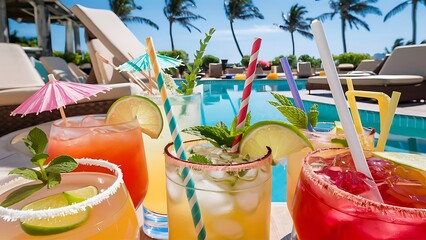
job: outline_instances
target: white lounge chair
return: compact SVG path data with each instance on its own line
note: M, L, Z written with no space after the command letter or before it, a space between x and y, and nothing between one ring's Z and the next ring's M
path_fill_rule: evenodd
M393 90L401 92L401 96L400 101L406 101L426 99L426 44L420 44L418 45L412 45L397 47L394 50L385 62L378 75L359 76L349 75L340 76L340 81L345 92L347 90L346 81L347 77L352 79L355 90L376 91L385 93L391 95ZM316 76L308 78L306 85L306 89L311 93L312 90L322 89L323 90L329 90L329 88L326 76Z

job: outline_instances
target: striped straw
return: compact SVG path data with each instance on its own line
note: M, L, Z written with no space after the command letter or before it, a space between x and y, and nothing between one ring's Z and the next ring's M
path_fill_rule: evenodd
M155 52L155 49L153 43L152 38L148 37L150 38L146 38L147 48L150 59L154 73L157 77L158 86L160 91L161 98L163 102L164 107L173 141L177 154L180 159L187 160L186 152L183 143L182 139L179 133L179 129L175 118L173 113L170 99L168 98L166 90L164 86L164 82L163 75L160 69ZM181 177L186 187L186 193L190 207L194 225L196 230L198 240L202 240L206 239L206 233L203 221L202 221L200 208L198 203L194 188L194 183L191 178L189 173L189 169L185 167L181 173Z
M252 48L249 64L246 74L246 78L241 101L240 108L237 119L237 123L236 130L239 131L244 127L248 110L249 99L252 89L252 83L255 77L255 73L261 42L261 38L255 38ZM242 135L238 135L234 139L231 150L233 152L237 152Z

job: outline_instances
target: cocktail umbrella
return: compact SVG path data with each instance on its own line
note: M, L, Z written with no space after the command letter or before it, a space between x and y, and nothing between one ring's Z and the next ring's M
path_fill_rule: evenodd
M263 67L267 67L271 66L271 62L264 60L259 60L259 64Z
M148 54L144 54L131 60L117 67L117 70L122 71L135 72L148 71L152 69ZM161 69L175 68L181 65L182 65L182 61L178 59L173 58L157 54L157 57L159 65Z
M52 74L48 74L49 81L19 106L11 112L11 117L21 113L23 118L26 114L33 113L39 114L41 112L50 111L58 109L65 124L67 123L64 111L66 105L74 103L85 98L89 99L99 93L111 90L108 87L100 85L85 84L61 81L56 80Z
M120 71L135 72L139 72L147 78L152 85L157 86L157 85L156 81L152 79L150 72L152 68L152 66L150 62L149 56L147 53L135 58L131 56L133 59L117 67L116 69ZM183 64L181 60L165 56L158 54L156 54L160 68L163 69L175 68Z

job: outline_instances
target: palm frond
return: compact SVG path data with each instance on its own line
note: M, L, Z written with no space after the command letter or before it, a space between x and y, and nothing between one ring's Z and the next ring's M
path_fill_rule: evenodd
M387 13L384 18L384 22L386 21L393 16L404 10L411 2L411 0L407 0L409 1L402 2L402 3L398 5Z

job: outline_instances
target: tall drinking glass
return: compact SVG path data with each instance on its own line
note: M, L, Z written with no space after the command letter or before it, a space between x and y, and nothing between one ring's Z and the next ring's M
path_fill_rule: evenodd
M296 191L293 212L293 219L298 236L302 239L349 239L423 239L426 234L426 184L425 180L426 172L403 165L398 164L377 157L373 157L366 151L367 162L384 201L381 203L370 200L371 181L363 173L356 172L349 149L345 149L328 149L318 150L307 155L303 161L302 170Z
M24 200L6 208L0 206L0 226L2 239L84 239L139 239L139 228L135 210L128 192L123 182L121 170L115 165L105 161L86 159L75 159L80 164L88 164L89 172L74 172L61 174L62 178L61 184L51 189L43 188ZM25 205L47 197L62 200L63 192L79 189L86 186L93 186L97 188L98 194L83 201L59 207L49 205L38 209L28 210L22 209ZM0 188L11 188L0 195L0 203L14 190L25 185L34 184L34 182L17 178ZM82 215L89 217L78 225L72 226L69 219L73 220ZM103 173L96 171L101 168L111 174ZM64 231L64 228L71 228ZM89 166L97 166L96 168Z
M328 148L336 148L343 147L342 142L344 142L345 138L344 134L338 134L333 123L319 122L315 128L315 132L310 132L306 130L302 130L307 137L315 150L319 149ZM308 152L312 151L309 147L301 150L290 155L287 162L287 193L286 191L287 204L289 211L292 212L292 206L295 192L300 172L302 167L302 163L304 158ZM359 135L360 142L364 150L368 150L372 151L374 148L374 129L369 129L365 128L364 133Z
M270 226L271 189L272 163L271 150L262 158L249 162L245 161L232 164L202 164L183 160L176 157L173 144L168 144L165 149L167 185L167 197L169 224L169 239L196 239L197 237L192 218L191 208L186 195L187 191L194 191L197 198L208 239L269 239ZM211 144L203 140L184 142L188 153L194 151L199 154L203 153L211 155L215 162L223 161L232 162L236 161L236 155L225 153L219 148L212 148ZM190 189L182 179L180 174L184 168L188 168L195 187Z
M171 134L169 128L165 125L158 139L154 139L144 136L144 141L146 149L146 156L149 175L149 183L148 191L143 204L144 223L143 230L148 236L158 239L168 239L167 207L166 184L164 153L164 146L172 141ZM194 94L190 95L174 95L168 96L171 102L174 115L180 129L201 125L201 94ZM159 105L165 122L167 118L164 111L161 98L158 96L148 96L149 98ZM192 135L181 133L181 137L185 140L194 139Z
M133 203L136 208L141 204L146 194L148 186L148 177L145 156L144 144L140 127L136 119L129 122L114 124L106 124L104 115L90 116L67 118L66 126L62 120L55 121L52 125L48 145L48 154L52 159L60 155L68 155L77 158L87 157L97 159L104 159L120 166L124 175L124 181L132 197ZM84 167L79 167L77 171L84 171Z

